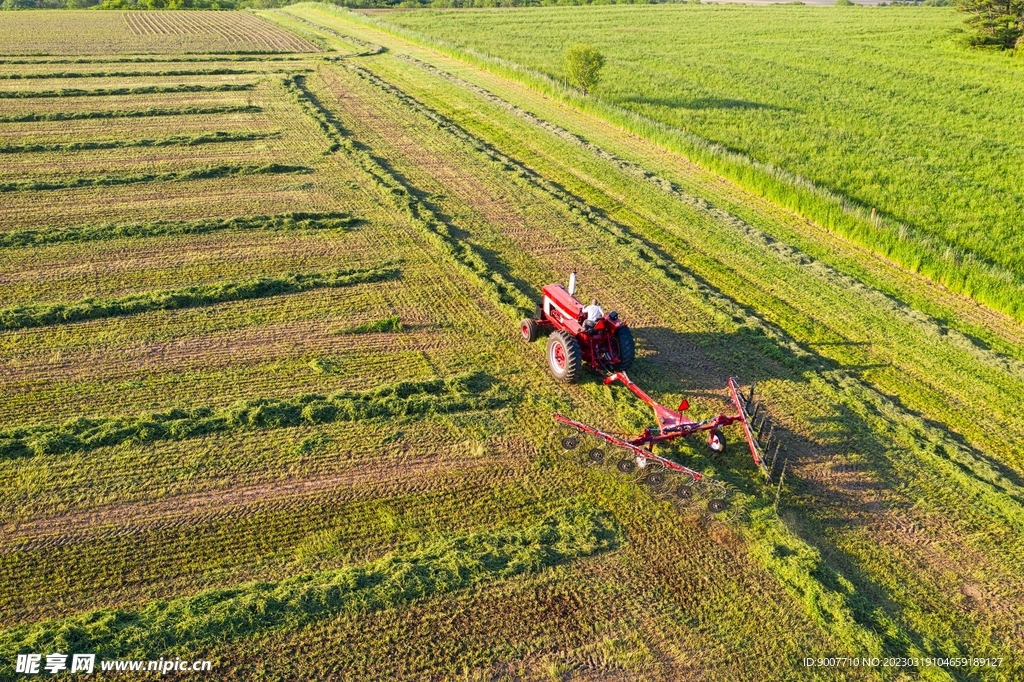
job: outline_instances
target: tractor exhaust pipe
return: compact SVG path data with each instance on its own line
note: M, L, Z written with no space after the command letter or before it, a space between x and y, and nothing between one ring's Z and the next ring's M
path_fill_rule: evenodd
M569 279L568 290L569 295L573 296L575 292L577 279L577 274L575 270L570 273Z

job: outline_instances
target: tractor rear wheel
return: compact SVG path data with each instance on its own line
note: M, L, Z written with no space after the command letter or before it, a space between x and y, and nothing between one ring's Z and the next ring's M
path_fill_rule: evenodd
M524 339L528 342L534 342L538 337L538 330L535 320L528 318L526 318L521 321L521 332Z
M578 342L570 333L559 330L552 333L547 342L547 354L550 372L557 380L568 383L574 383L579 380L582 373L582 356Z
M635 359L635 342L631 331L629 327L624 326L617 329L614 336L617 342L618 348L619 361L616 366L616 370L626 371L631 368Z

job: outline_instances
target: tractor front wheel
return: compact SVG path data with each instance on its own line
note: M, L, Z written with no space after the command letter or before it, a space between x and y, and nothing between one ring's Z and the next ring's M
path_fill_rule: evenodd
M570 333L559 330L552 333L547 342L547 354L550 372L557 380L568 383L574 383L579 380L582 373L582 356L578 342Z
M619 360L616 366L616 370L627 371L632 367L635 359L635 342L631 331L629 327L623 326L616 330L614 336L618 346L618 352Z
M532 319L526 318L521 321L521 332L524 339L528 342L534 342L538 337L538 330L536 322Z

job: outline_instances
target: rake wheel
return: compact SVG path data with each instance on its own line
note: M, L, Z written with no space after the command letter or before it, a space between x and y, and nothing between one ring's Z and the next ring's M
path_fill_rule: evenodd
M617 464L617 468L621 473L628 474L632 473L636 468L636 463L634 459L629 458L625 458L620 460Z
M564 449L569 450L574 450L579 444L579 438L575 436L567 436L562 439L561 443Z
M588 458L591 463L599 465L604 463L605 459L604 451L598 448L593 448L588 453Z
M664 471L656 470L650 473L645 477L643 482L650 487L657 487L662 485L665 483L666 477Z

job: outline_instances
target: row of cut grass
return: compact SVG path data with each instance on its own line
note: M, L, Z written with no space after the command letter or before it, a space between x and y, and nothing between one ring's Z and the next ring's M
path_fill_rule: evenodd
M43 152L69 152L99 149L187 146L196 146L214 143L257 141L280 137L280 132L263 133L251 132L218 132L193 135L175 135L163 138L128 140L123 139L107 140L86 140L63 143L33 143L17 145L0 145L0 154L21 154Z
M176 235L201 234L223 231L269 230L274 231L309 230L343 230L358 224L359 220L346 213L340 212L309 213L292 212L279 214L237 217L221 219L212 218L187 221L162 220L146 223L89 225L0 232L0 248L25 247L64 243L86 242L128 238L141 238Z
M114 174L46 180L20 180L0 184L0 193L71 189L85 187L100 187L155 182L182 182L206 179L272 174L312 173L311 169L305 166L296 166L273 163L264 165L224 165L178 171L158 173L138 173L119 175Z
M239 429L291 427L414 415L443 414L497 408L507 403L508 396L491 378L481 373L453 377L447 380L406 381L362 392L340 391L330 395L306 394L288 399L246 399L225 408L197 407L131 417L81 418L58 425L47 425L10 429L0 432L0 456L13 457L66 454L127 443L143 444L168 440L181 440Z
M205 107L154 108L130 110L78 111L54 112L35 112L0 116L0 123L37 122L62 121L93 119L137 118L144 117L190 115L213 115L243 113L258 113L263 111L262 107L247 104L245 105L228 105Z
M97 72L37 72L20 74L14 73L0 73L0 80L55 79L101 78L173 77L192 76L241 75L264 74L267 70L259 69L213 68L209 69L194 69L154 71L119 71ZM289 72L295 73L309 72L309 68L302 68L296 69L289 67Z
M266 277L240 281L230 281L173 290L157 291L104 300L86 299L70 304L28 304L0 309L0 330L12 330L68 323L86 320L131 315L154 310L171 310L303 292L319 288L341 287L370 282L378 282L397 277L399 273L394 267L365 270L339 270L310 273L292 273L276 277Z
M576 507L551 516L536 525L449 538L426 545L418 551L386 557L370 564L293 577L276 584L256 583L233 589L218 590L167 602L156 602L138 611L97 611L70 618L7 630L0 640L0 648L9 660L26 650L68 651L89 650L105 658L136 656L145 659L156 653L198 648L280 627L294 628L345 612L364 612L407 604L421 598L548 567L617 547L622 534L613 516L594 508Z
M149 94L250 91L256 87L255 83L224 83L213 85L191 84L180 84L164 86L159 85L109 88L78 89L74 88L65 88L54 90L0 90L0 99L52 98L67 97L116 96L129 96Z

